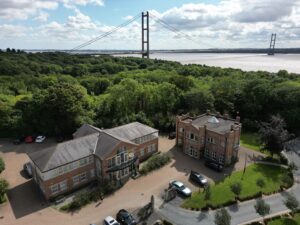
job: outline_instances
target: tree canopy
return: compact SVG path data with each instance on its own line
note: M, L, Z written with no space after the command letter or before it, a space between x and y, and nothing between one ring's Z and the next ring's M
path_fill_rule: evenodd
M257 130L258 126L255 121L267 122L269 117L278 114L286 121L286 129L294 133L300 132L300 79L298 75L281 71L277 73L259 72L246 72L236 69L224 69L199 65L182 65L176 62L126 57L75 55L57 52L49 53L29 53L11 50L7 52L0 52L0 137L9 137L43 132L47 135L56 135L60 133L70 134L80 125L87 122L103 128L115 126L134 121L139 121L155 127L163 131L170 131L175 129L175 115L189 112L195 115L203 113L208 109L215 112L228 113L233 117L237 115L241 116L244 130Z

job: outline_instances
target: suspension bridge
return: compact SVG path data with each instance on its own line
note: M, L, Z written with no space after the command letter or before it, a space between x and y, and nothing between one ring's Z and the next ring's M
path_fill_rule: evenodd
M177 35L178 37L183 38L190 42L203 46L210 47L210 49L218 49L217 47L205 42L197 40L188 34L184 32L169 24L157 16L148 11L138 14L125 22L102 34L79 45L68 51L70 53L75 53L81 50L86 47L91 45L96 42L98 42L118 32L123 28L139 20L141 21L141 51L131 51L131 53L136 54L140 54L144 58L149 58L150 52L150 18L156 23L160 25L163 28ZM271 39L269 48L261 50L260 51L255 53L265 53L269 55L274 55L275 51L276 37L276 33L271 33Z

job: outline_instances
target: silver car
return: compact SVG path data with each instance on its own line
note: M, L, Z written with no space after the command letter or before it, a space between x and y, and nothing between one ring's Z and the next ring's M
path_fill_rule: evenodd
M175 181L171 181L169 185L175 189L176 189L177 193L184 195L186 197L190 197L192 193L190 189L183 184L182 182L174 180Z

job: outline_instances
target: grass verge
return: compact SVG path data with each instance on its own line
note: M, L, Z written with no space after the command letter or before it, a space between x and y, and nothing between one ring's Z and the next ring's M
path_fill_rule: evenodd
M283 217L281 218L277 218L268 222L267 225L300 225L300 213L296 213L292 218Z
M235 172L228 176L221 182L211 186L211 197L208 201L204 199L204 192L197 192L193 193L191 198L187 199L182 205L182 207L186 208L199 210L207 207L216 208L234 203L235 201L235 196L231 190L230 185L238 182L241 184L242 188L240 195L238 196L239 200L246 200L257 197L262 193L267 194L271 194L280 191L282 186L287 187L291 186L294 180L290 179L289 183L285 182L289 179L285 179L289 173L287 169L280 167L267 165L257 164L253 164L246 168L245 174L241 171ZM263 179L265 184L264 187L260 187L256 184L258 179Z

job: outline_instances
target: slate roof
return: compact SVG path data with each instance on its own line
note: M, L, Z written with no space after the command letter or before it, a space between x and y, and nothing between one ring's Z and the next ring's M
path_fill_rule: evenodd
M187 119L192 121L192 125L197 128L206 126L207 129L215 132L223 134L228 132L231 130L231 126L234 125L236 125L234 126L241 124L231 119L225 119L221 117L217 117L213 115L209 115L205 114L194 118L189 118Z
M87 135L101 132L102 130L98 128L88 124L85 124L81 126L73 135L74 138L77 138L82 137Z
M86 124L80 127L73 135L74 139L69 141L57 144L56 145L34 153L28 153L30 159L34 162L41 172L45 172L80 159L93 154L97 155L99 158L104 159L116 148L116 146L122 142L137 146L132 140L152 133L157 131L157 130L137 122L105 130Z
M45 172L51 170L55 168L72 162L88 156L92 155L96 148L98 140L99 135L100 134L96 133L82 137L61 143L57 144L54 146L32 153L28 153L29 158L31 159L40 170L41 172Z
M294 139L289 141L284 144L286 149L289 151L293 151L297 153L299 156L300 154L300 137L298 137Z
M156 132L159 131L155 129L146 125L142 124L138 122L134 122L125 125L109 129L103 130L107 133L117 137L132 141L136 139L137 138L142 137Z

